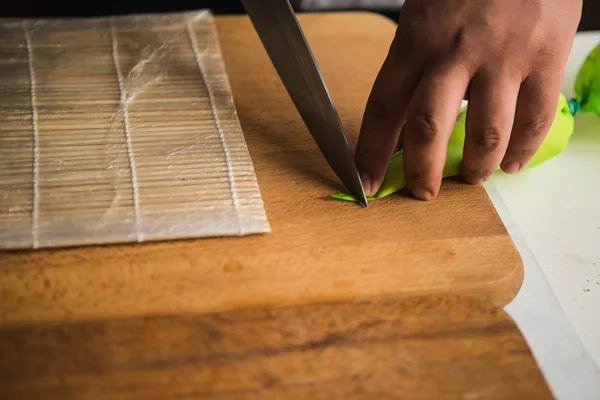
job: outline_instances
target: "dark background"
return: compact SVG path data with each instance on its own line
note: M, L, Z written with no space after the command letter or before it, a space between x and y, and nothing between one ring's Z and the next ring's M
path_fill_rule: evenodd
M78 1L73 3L63 0L1 0L4 4L0 5L0 16L7 17L50 17L61 16L65 17L80 16L94 16L139 13L169 12L176 11L195 10L203 8L209 8L216 14L243 14L244 10L239 1L231 0L170 0L154 1L148 0L144 1L134 0L127 1L107 0ZM600 0L584 0L583 15L579 30L600 30ZM387 16L396 21L399 15L398 10L373 10ZM554 0L558 1L570 1L568 0Z

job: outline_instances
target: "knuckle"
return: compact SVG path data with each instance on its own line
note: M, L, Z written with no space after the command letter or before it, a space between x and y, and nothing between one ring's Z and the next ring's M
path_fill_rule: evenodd
M520 133L526 138L535 138L542 135L546 134L553 122L554 115L546 114L540 114L536 116L529 118L525 120L521 123Z
M365 143L359 143L359 146L357 146L355 157L360 164L370 164L375 158L376 160L374 149L373 151L372 147Z
M413 187L428 188L432 186L432 184L435 180L431 173L424 171L412 171L407 174L407 183L409 187Z
M357 163L359 164L359 167L367 168L367 167L371 168L378 165L382 164L386 159L384 155L386 152L378 146L368 145L363 144L356 152Z
M538 64L543 66L554 65L556 61L561 55L560 51L556 47L545 44L546 42L544 42L544 45L537 49L536 59ZM548 41L547 43L561 43L561 37L555 38L548 38L555 41Z
M371 98L367 100L366 108L366 112L373 120L378 121L388 121L391 117L389 108L386 102L379 98Z
M441 122L436 117L429 113L417 113L412 119L410 129L415 133L414 138L421 144L425 145L433 143L438 138L441 131Z
M478 47L476 40L477 40L472 33L462 28L457 31L452 37L450 47L450 54L449 61L461 65L470 76L474 74L480 63L478 62L479 52L472 50Z
M537 150L535 149L527 149L521 148L523 149L515 149L511 150L509 154L508 153L506 157L511 159L520 160L528 160L532 158L535 154Z
M503 134L503 130L496 127L489 127L484 129L476 136L475 145L479 152L486 153L492 152L497 149L500 145L502 141Z
M464 28L459 28L453 35L451 39L451 50L455 53L462 54L469 53L471 48L471 44L470 35L467 34Z

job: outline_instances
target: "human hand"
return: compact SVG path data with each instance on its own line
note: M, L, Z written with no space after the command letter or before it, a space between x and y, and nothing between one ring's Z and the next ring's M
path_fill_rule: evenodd
M398 147L403 147L407 187L415 197L425 200L433 199L439 192L448 141L463 99L469 100L466 124L466 134L461 174L466 182L478 184L488 179L499 166L507 173L517 173L536 152L553 122L565 67L581 16L582 0L407 0L402 10L398 28L387 57L376 79L366 107L355 156L367 196L376 193L383 179L391 156Z

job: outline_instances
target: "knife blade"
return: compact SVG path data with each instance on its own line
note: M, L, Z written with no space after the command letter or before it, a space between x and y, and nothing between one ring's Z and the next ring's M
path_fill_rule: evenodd
M288 0L241 0L244 7L272 63L305 124L327 162L344 185L364 206L368 206L366 195L340 119L308 43L294 12Z

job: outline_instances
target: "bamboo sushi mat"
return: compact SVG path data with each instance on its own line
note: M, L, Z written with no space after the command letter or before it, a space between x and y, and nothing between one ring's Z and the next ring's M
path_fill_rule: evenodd
M32 20L0 23L0 249L34 248L251 234L270 232L253 167L236 112L220 50L213 16L207 9L198 12L77 19Z

